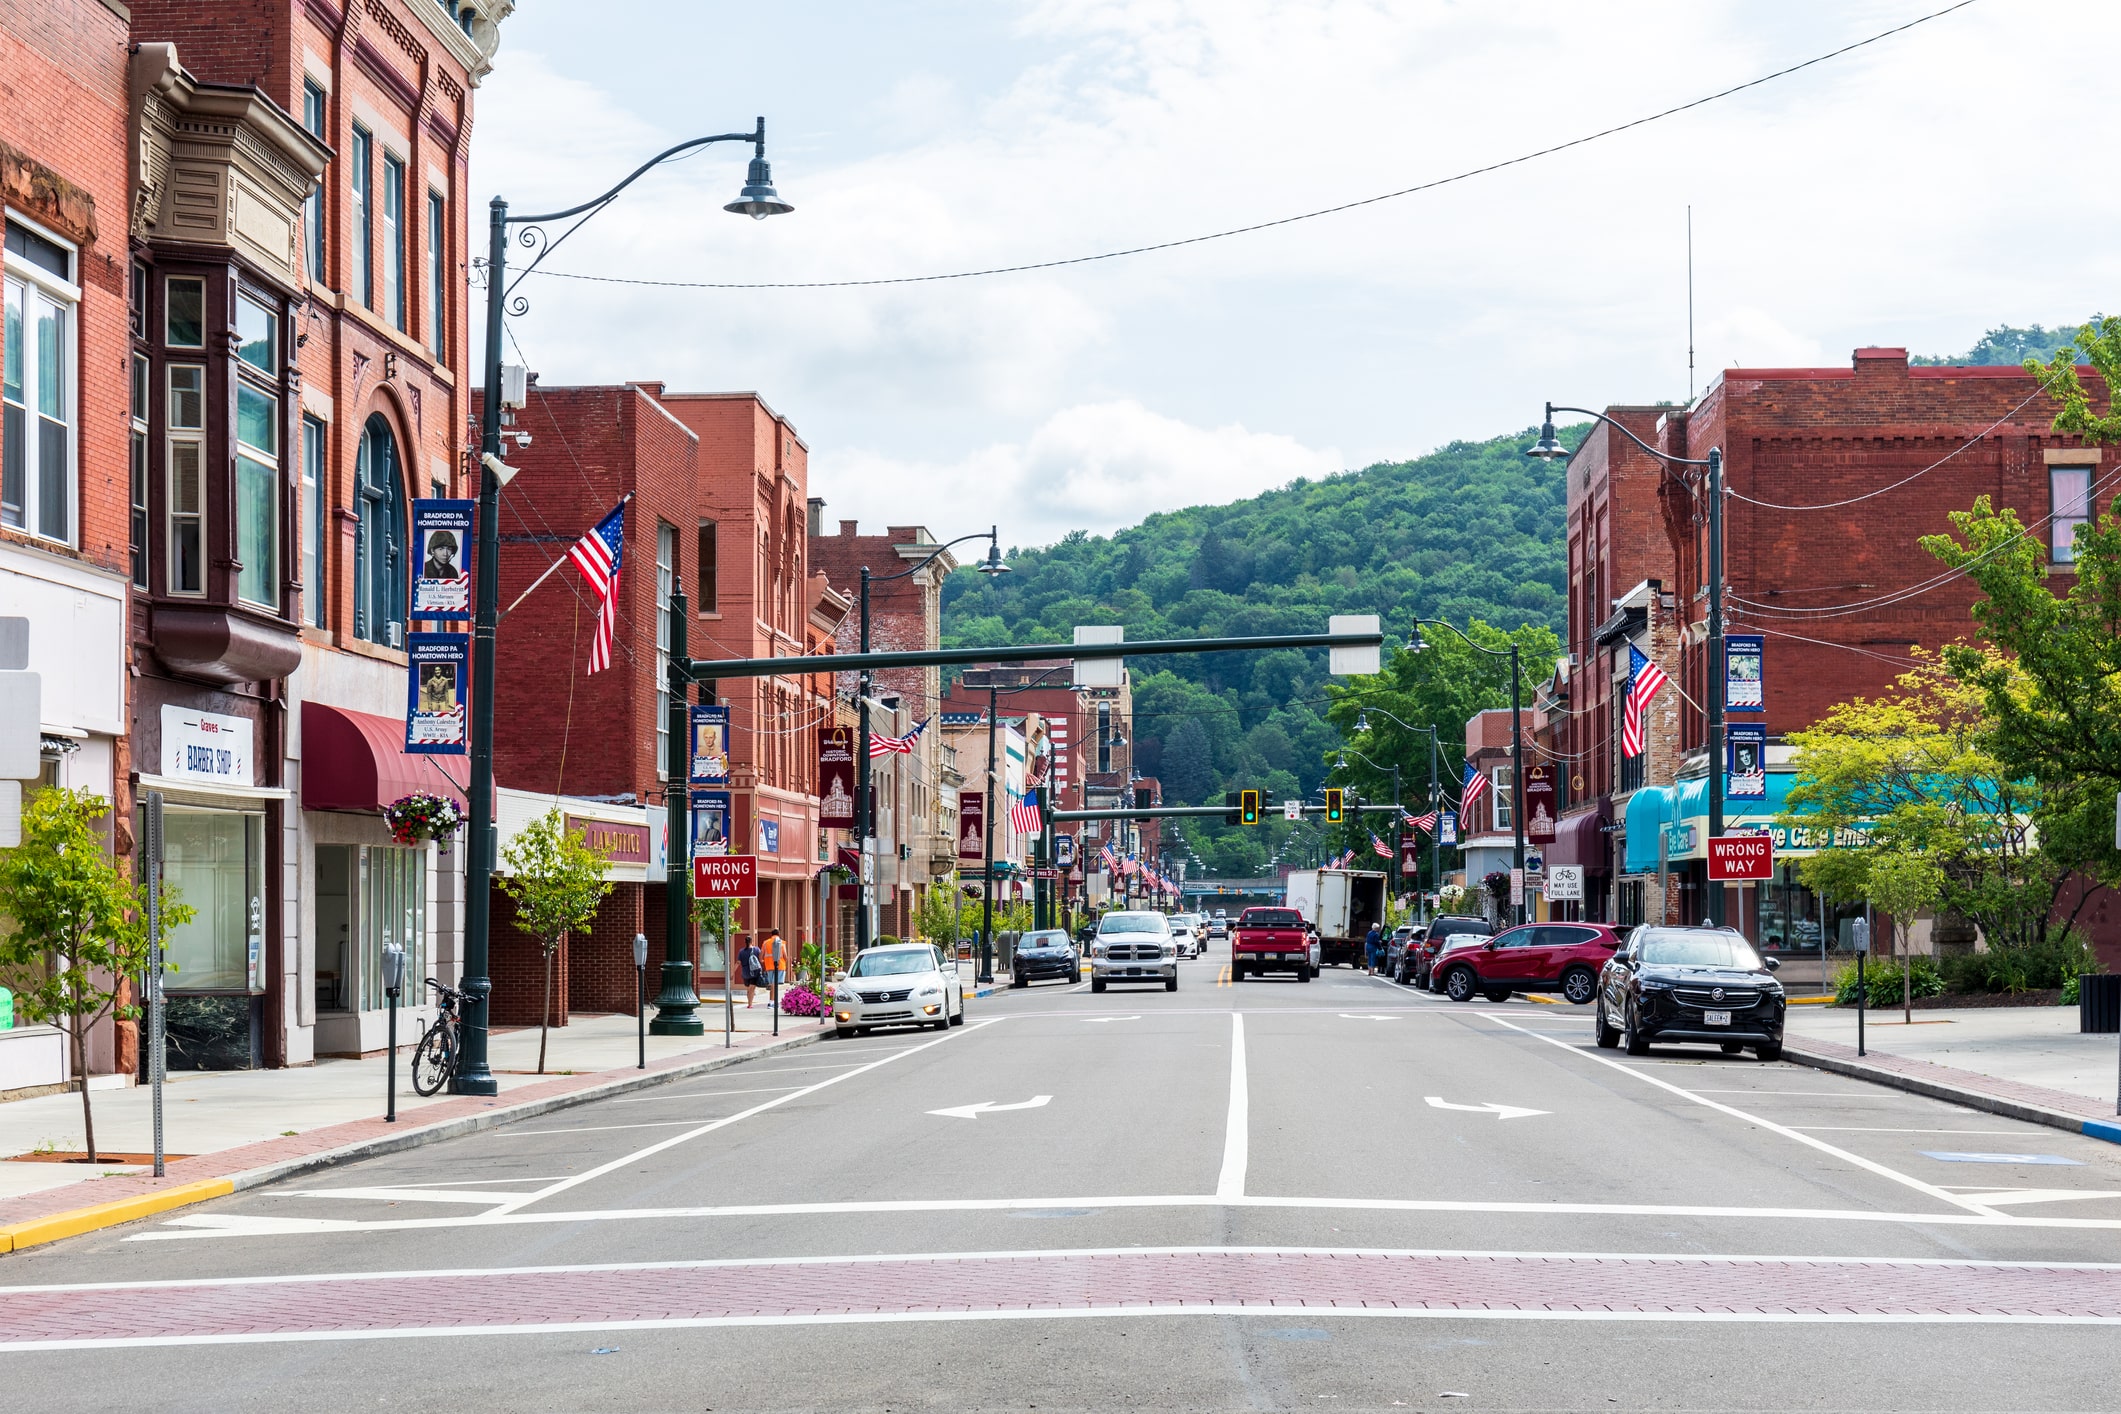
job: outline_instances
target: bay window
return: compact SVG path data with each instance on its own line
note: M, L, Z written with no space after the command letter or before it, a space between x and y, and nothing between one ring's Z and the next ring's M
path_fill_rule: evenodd
M0 372L0 523L67 544L73 540L75 443L74 322L80 293L74 282L74 248L43 236L9 213L4 238L4 372Z
M131 578L135 588L148 589L149 407L150 363L146 355L134 354L130 391L130 524Z
M205 594L205 372L204 366L172 363L166 369L167 389L165 405L165 500L167 581L169 594L195 596Z
M305 415L302 420L302 479L305 516L303 576L308 603L308 620L320 628L326 626L326 598L324 584L324 490L326 479L324 469L326 428L324 423L315 417Z

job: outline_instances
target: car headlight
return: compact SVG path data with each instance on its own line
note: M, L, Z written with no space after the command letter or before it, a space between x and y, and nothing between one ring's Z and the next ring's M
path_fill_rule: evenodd
M836 1004L845 1005L852 1005L857 999L857 994L848 990L839 990L834 993L834 1000Z
M1638 979L1638 988L1645 992L1669 992L1673 985L1669 980L1657 979Z
M940 985L929 985L919 989L917 995L922 997L939 996L943 993Z
M1093 945L1090 955L1094 958L1102 958L1106 956L1106 949L1103 944Z

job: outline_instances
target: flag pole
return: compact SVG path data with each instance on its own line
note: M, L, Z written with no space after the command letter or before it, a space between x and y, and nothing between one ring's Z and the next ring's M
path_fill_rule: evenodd
M555 572L568 562L568 556L564 554L558 557L505 609L501 613L500 617L505 618ZM623 496L619 505L623 507L634 499L634 493L630 491Z

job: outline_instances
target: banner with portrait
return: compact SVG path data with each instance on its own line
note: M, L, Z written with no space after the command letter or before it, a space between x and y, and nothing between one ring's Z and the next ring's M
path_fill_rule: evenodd
M832 726L820 730L818 763L819 825L822 829L851 828L855 825L857 765L854 750L855 729L845 726Z
M692 785L725 786L729 779L730 731L730 710L728 705L691 705L689 721L689 780Z
M1764 711L1764 680L1763 675L1764 635L1725 635L1726 708L1735 711Z
M404 751L409 753L463 755L468 751L467 708L470 636L462 633L415 632L407 635L408 695Z
M1725 795L1730 800L1764 800L1766 796L1766 732L1764 722L1740 723L1727 723L1725 728L1728 768Z
M1437 840L1439 844L1446 847L1456 846L1458 839L1458 816L1453 812L1445 812L1440 815Z
M694 857L727 855L731 852L732 794L728 791L691 791L692 846L691 853Z
M985 792L961 791L959 793L959 816L957 857L962 861L983 861L985 856Z
M468 499L417 499L412 502L413 558L414 573L410 594L409 618L416 620L460 621L471 619L471 561L475 540L476 502Z

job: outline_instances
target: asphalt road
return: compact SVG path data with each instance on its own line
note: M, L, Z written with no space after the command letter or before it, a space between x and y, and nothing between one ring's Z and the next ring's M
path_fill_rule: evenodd
M14 1409L130 1408L152 1390L158 1410L388 1407L395 1410L1198 1409L2121 1409L2112 1353L2121 1321L2121 1148L1795 1067L1674 1046L1635 1060L1591 1047L1587 1010L1525 1001L1457 1005L1338 969L1313 982L1222 982L1227 956L1185 963L1178 992L1042 986L973 1002L963 1029L824 1041L660 1088L357 1164L0 1261L0 1376Z

